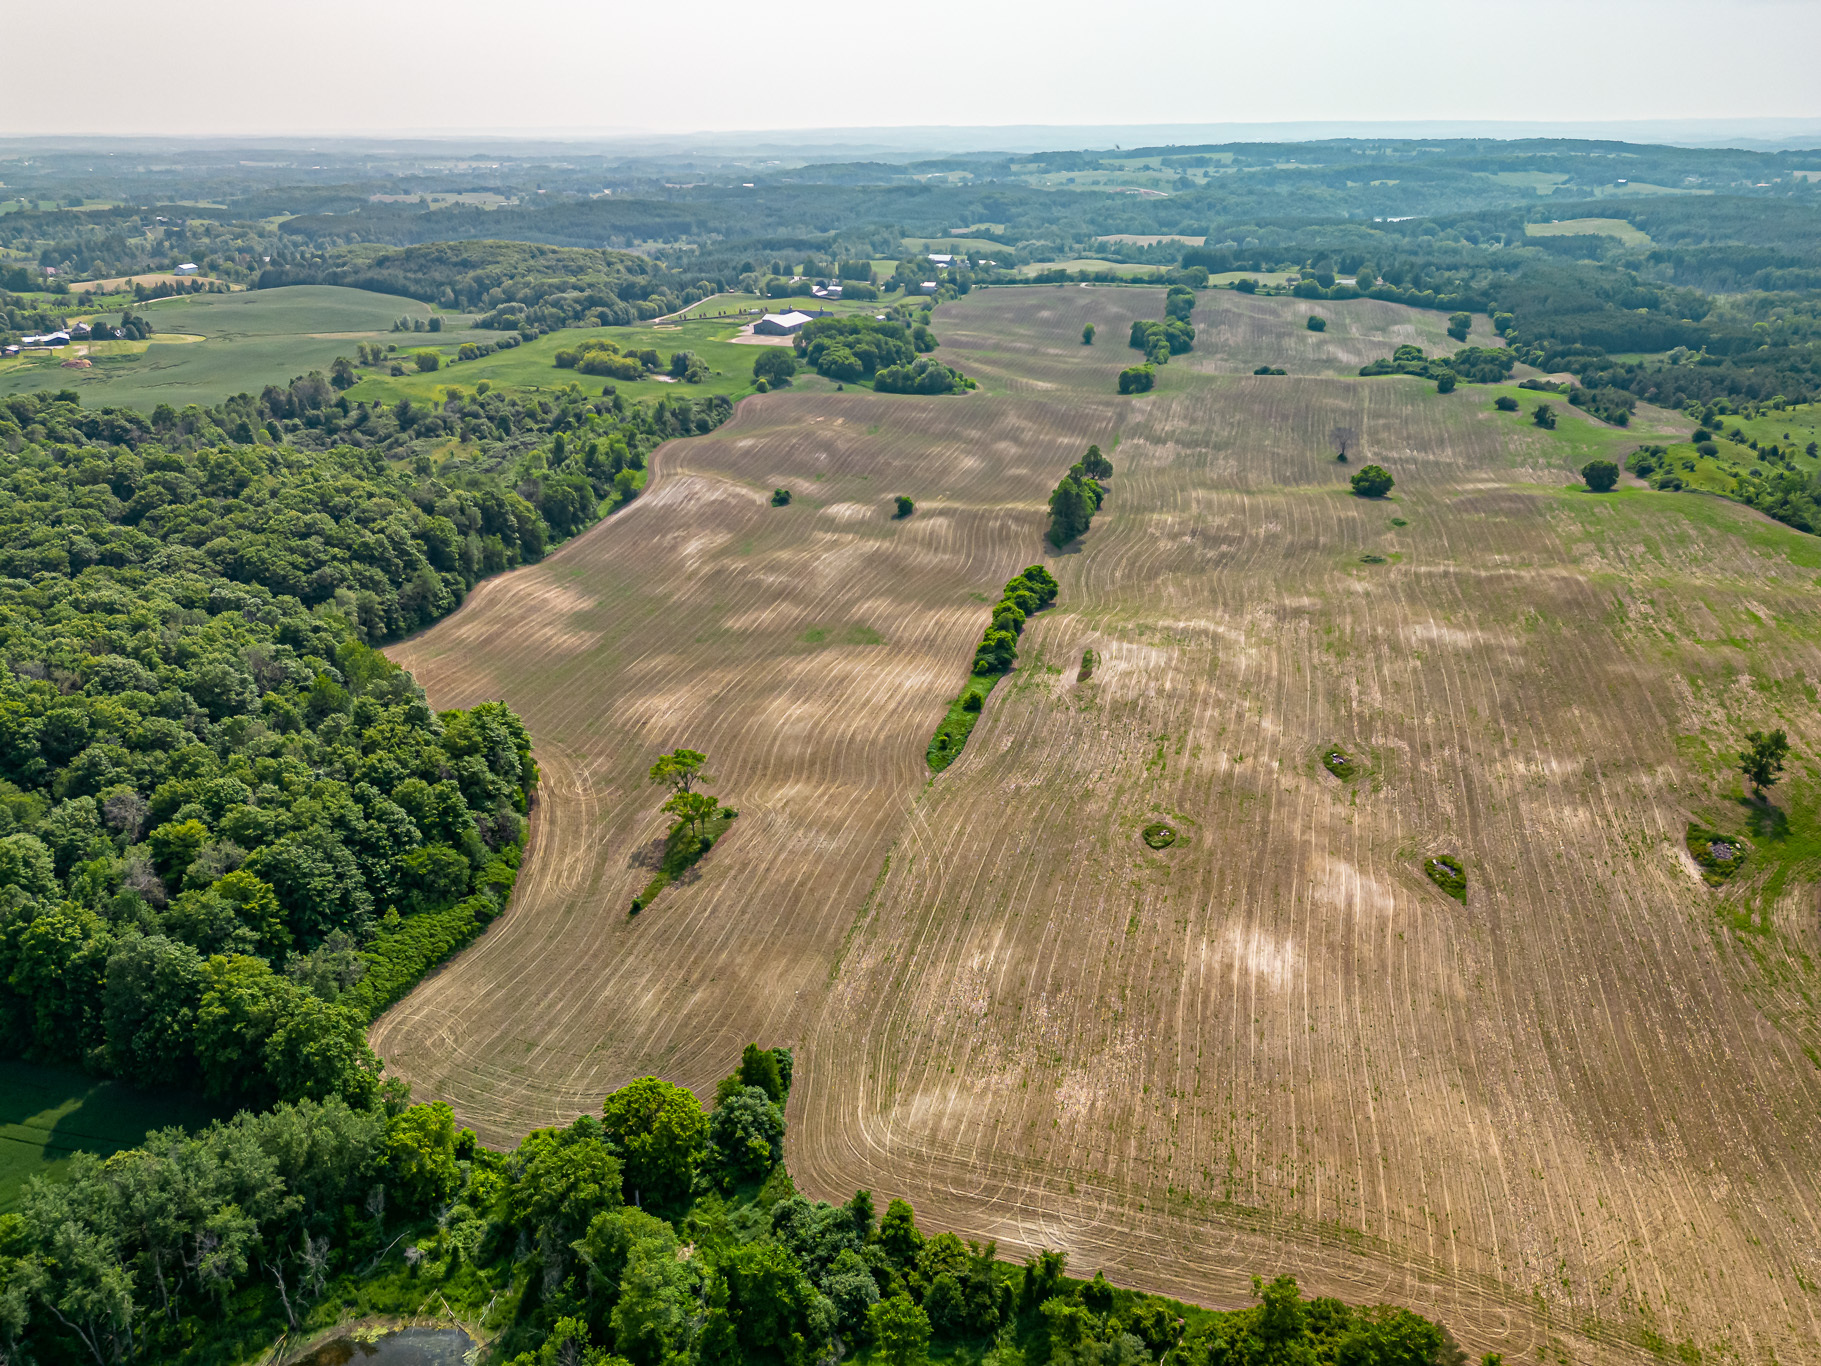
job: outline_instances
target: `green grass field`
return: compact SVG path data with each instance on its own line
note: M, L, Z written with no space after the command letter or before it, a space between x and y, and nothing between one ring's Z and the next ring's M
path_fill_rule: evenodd
M152 1095L68 1069L38 1066L16 1061L0 1061L0 1213L15 1207L24 1183L32 1176L56 1173L77 1149L105 1156L138 1143L150 1130L176 1125L199 1128L227 1111L198 1097Z
M432 340L447 342L465 336L459 318L455 332L397 335L389 330L398 317L429 318L434 310L420 301L332 286L296 286L283 289L172 298L140 306L162 332L203 337L201 342L152 342L141 355L98 356L90 370L62 369L63 352L41 352L0 363L0 396L47 388L76 390L86 406L119 405L148 410L162 401L177 408L190 403L210 404L315 370L326 370L337 355L353 355L360 341L397 342L401 348Z
M1603 236L1616 238L1628 246L1651 246L1653 241L1648 235L1623 219L1605 218L1582 218L1549 223L1528 223L1525 227L1526 235L1539 237L1554 236Z
M411 371L399 378L367 371L367 377L347 392L351 400L394 402L402 398L431 403L452 386L471 391L483 379L496 389L549 390L580 384L585 392L598 392L609 383L630 401L652 402L672 391L697 400L718 393L736 399L753 392L753 365L763 347L730 341L751 318L713 318L667 323L642 323L627 327L564 329L519 347L467 362L450 362L436 372ZM668 383L655 377L637 381L613 381L556 367L555 354L597 337L611 340L627 352L655 348L666 358L683 349L699 355L714 372L709 380L697 385ZM833 386L814 376L798 376L799 387ZM436 347L450 360L460 343L443 341ZM498 335L479 332L462 335L462 339ZM839 311L859 311L862 306L854 305Z
M964 253L979 254L982 248L991 247L1009 251L1010 245L1004 242L982 237L961 238L903 238L901 244L906 255L932 252L951 254Z
M1163 274L1165 266L1117 262L1099 258L1075 258L1067 260L1036 262L1019 267L1019 274L1028 276L1051 270L1062 269L1074 272L1114 272L1124 277L1137 279Z

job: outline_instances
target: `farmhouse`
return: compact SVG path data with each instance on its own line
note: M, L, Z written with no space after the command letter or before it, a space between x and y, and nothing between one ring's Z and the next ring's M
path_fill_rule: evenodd
M811 315L798 311L792 311L763 317L754 324L753 330L755 334L768 335L792 335L799 331L807 322L811 321Z

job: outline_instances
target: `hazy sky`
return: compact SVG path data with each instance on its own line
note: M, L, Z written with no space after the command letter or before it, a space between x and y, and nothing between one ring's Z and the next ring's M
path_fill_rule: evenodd
M0 112L0 136L57 133L228 135L294 133L393 134L453 131L606 133L908 125L1097 124L1406 119L1607 120L1821 116L1821 0L1335 0L1229 3L1224 0L979 0L881 5L825 0L568 3L561 0L325 0L289 5L220 0L86 0L79 5L0 0L0 32L68 60L42 88L15 83Z

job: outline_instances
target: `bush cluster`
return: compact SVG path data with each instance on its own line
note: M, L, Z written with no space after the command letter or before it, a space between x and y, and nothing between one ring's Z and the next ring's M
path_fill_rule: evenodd
M884 393L933 395L965 392L976 387L975 380L929 357L921 357L911 364L890 366L877 372L874 382L875 392Z
M1046 538L1059 548L1084 534L1105 497L1104 481L1112 476L1112 465L1096 445L1092 445L1083 460L1073 465L1049 497L1051 524Z
M921 323L910 326L895 320L849 315L813 319L800 330L792 342L800 359L825 377L848 383L871 378L885 368L911 366L920 354L935 350L937 343L929 328Z
M976 675L998 674L1010 670L1015 662L1017 641L1029 616L1051 604L1058 593L1058 583L1042 565L1031 565L1007 582L1000 601L993 607L991 620L977 649L972 668Z
M1118 392L1122 395L1149 392L1155 385L1155 369L1150 363L1129 367L1120 372L1118 378Z
M1505 348L1487 347L1463 347L1451 356L1428 358L1421 347L1407 344L1398 347L1390 358L1383 358L1368 363L1358 371L1363 376L1398 374L1415 375L1439 381L1446 379L1451 383L1457 380L1486 384L1500 382L1508 378L1515 362L1512 352Z

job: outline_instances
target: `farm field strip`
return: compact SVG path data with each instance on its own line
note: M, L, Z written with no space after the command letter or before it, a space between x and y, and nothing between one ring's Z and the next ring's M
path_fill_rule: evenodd
M889 833L924 774L920 747L966 670L984 607L970 595L1004 582L1055 470L1005 458L1039 432L1059 451L1108 435L1104 414L1003 401L990 408L917 400L879 412L886 435L869 436L845 396L780 395L748 406L714 436L664 448L656 487L624 514L536 568L484 586L451 624L393 652L428 681L437 704L506 694L539 737L545 784L537 846L510 912L477 946L379 1024L374 1040L396 1067L429 1078L480 1131L502 1139L593 1107L630 1060L703 1088L718 1077L726 1049L753 1035L799 1035L845 920L875 875ZM721 795L743 815L700 869L700 884L674 886L636 920L625 909L649 874L629 861L665 828L642 772L656 751L682 743L708 751ZM919 496L919 515L901 524L888 520L889 496L904 488ZM790 509L767 506L778 483L798 490ZM857 627L881 642L841 644Z
M1641 439L1579 418L1550 434L1489 410L1489 390L1343 376L1441 320L1370 300L1322 304L1329 332L1302 330L1303 301L1205 295L1198 344L1137 401L1109 395L1132 318L1159 316L1161 290L984 290L941 309L942 356L983 381L966 401L784 393L747 403L716 435L664 447L647 497L541 565L484 585L458 616L394 651L444 707L502 695L527 717L546 775L534 850L508 915L374 1028L387 1063L494 1140L574 1116L628 1077L657 1071L706 1091L747 1038L798 1046L790 1167L808 1194L909 1196L927 1226L1070 1252L1075 1268L1208 1302L1243 1303L1252 1273L1294 1272L1310 1292L1406 1303L1445 1320L1470 1348L1575 1360L1648 1360L1659 1346L1754 1361L1816 1354L1817 1158L1812 892L1791 887L1747 943L1725 927L1753 893L1701 886L1679 848L1685 822L1730 810L1722 767L1740 724L1786 725L1800 754L1821 751L1803 680L1821 675L1810 600L1821 548L1741 507L1686 495L1563 492L1580 460ZM1037 554L1043 495L1089 440L1112 450L1113 493L1081 548L1045 557L1062 584L953 767L926 785L921 750L965 669L987 592ZM688 884L629 922L633 852L663 829L641 769L676 743L704 749L740 819ZM1342 424L1399 480L1391 501L1351 499L1325 437ZM1457 853L1470 878L1464 907L1421 876L1422 857ZM1302 375L1251 377L1254 352L1296 347ZM1343 785L1316 758L1340 742L1364 770ZM1137 831L1163 815L1184 838L1152 852ZM891 525L882 506L897 491L918 497L917 517ZM880 645L834 644L854 624L885 637ZM790 510L763 506L776 483L798 492ZM1102 660L1085 684L1073 667L1090 645Z

